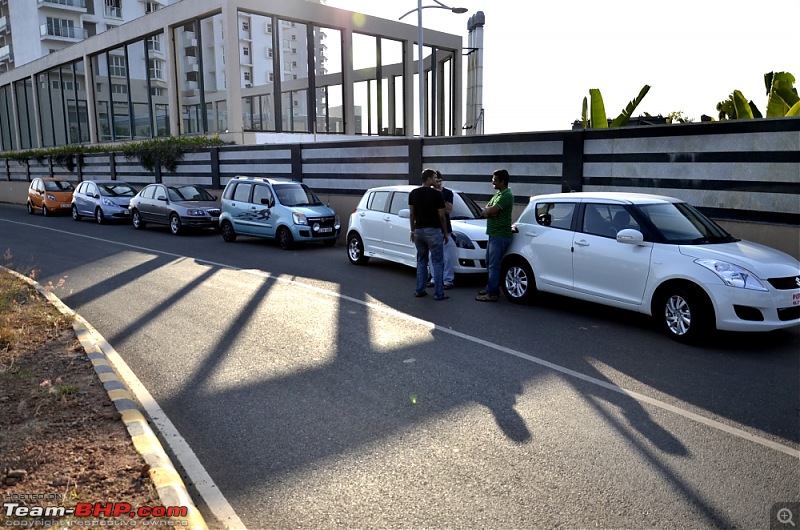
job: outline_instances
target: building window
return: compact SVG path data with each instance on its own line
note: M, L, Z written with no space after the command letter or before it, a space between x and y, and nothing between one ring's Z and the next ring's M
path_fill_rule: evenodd
M163 80L163 65L164 61L157 59L149 59L149 75L151 79Z
M160 35L155 35L148 38L147 41L147 48L149 51L162 52L161 46L161 42Z
M270 82L270 83L274 81L274 76L272 72L269 72L268 75L268 82Z
M75 32L74 21L67 19L62 19L51 17L47 17L47 31L48 35L72 38L77 38L79 35Z
M102 83L96 83L96 92L98 93L102 92Z
M273 47L272 49L271 47L267 49L267 56L268 58L272 58L273 56Z
M127 85L123 84L119 84L113 83L111 85L111 93L116 94L126 94L128 93L128 89Z
M251 80L251 75L249 71L245 71L244 74L244 79L246 82L250 82Z
M270 22L266 23L266 33L272 33L272 24L273 23Z
M145 2L145 10L146 14L152 13L156 11L160 8L160 4L159 4L155 2L151 2L147 1L149 2Z
M249 22L247 21L243 21L242 24L242 30L246 32L249 32Z
M109 72L111 76L125 77L127 73L125 59L123 56L109 55Z
M164 88L160 87L151 87L151 88L150 92L152 96L164 96L166 92Z
M245 56L249 56L249 48L248 46L244 46L243 49L243 55Z
M105 15L109 17L119 18L123 18L121 9L120 0L105 0Z

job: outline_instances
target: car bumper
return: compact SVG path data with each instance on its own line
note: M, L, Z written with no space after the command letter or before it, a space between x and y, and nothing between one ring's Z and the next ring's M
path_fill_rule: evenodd
M457 248L456 250L457 260L454 264L454 272L460 274L475 274L487 272L486 263L486 249L480 248L471 249Z
M718 329L729 331L768 331L788 328L800 325L800 289L786 290L755 291L719 285L711 288L711 295L714 302Z
M331 232L315 232L310 228L306 226L293 226L292 233L295 241L323 241L333 239L338 239L342 230L333 228Z
M181 223L184 227L191 228L205 229L208 228L219 228L219 218L197 217L181 217Z

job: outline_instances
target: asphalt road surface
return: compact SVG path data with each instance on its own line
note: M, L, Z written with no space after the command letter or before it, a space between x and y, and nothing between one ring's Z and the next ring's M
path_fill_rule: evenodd
M363 268L349 264L343 246L282 251L272 242L242 237L230 244L213 232L173 236L158 226L140 232L125 224L108 226L62 217L29 216L21 205L0 205L0 264L38 279L95 327L112 345L165 412L189 448L238 518L247 528L791 528L800 518L800 328L765 334L719 334L705 346L683 346L660 334L645 316L552 296L531 307L473 301L482 279L460 277L446 302L413 298L414 270L374 259Z

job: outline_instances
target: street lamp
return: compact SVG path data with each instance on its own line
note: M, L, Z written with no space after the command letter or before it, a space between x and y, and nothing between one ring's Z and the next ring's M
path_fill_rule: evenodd
M416 11L418 14L418 58L419 104L419 126L420 138L424 137L425 129L425 86L423 56L423 38L422 9L431 8L445 9L457 14L467 13L468 9L461 7L450 7L437 0L432 0L437 5L422 5L422 0L418 0L418 7L402 15L399 20Z

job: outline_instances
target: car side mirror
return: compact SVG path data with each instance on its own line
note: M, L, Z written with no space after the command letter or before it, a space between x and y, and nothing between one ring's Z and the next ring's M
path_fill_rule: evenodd
M631 229L624 229L617 232L616 238L617 242L627 244L637 245L641 245L644 243L644 239L643 235L639 230Z
M410 209L402 209L398 212L398 216L401 218L407 219L410 218Z
M270 202L271 202L269 198L264 197L260 199L260 202L262 205L266 205L267 207L271 207Z
M163 196L158 196L157 199L158 201L162 201L167 202L167 197L162 195Z

